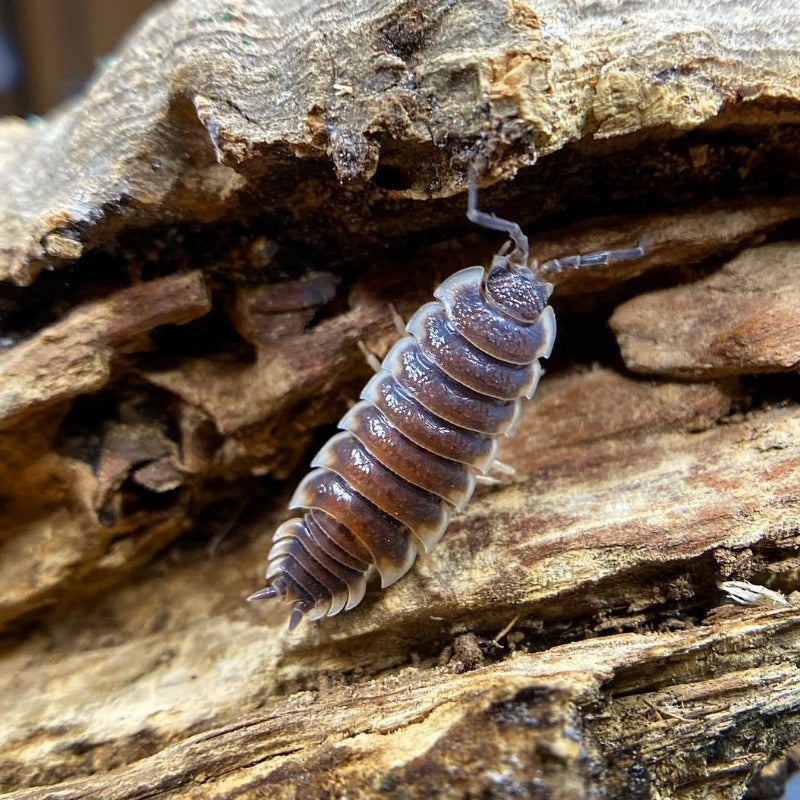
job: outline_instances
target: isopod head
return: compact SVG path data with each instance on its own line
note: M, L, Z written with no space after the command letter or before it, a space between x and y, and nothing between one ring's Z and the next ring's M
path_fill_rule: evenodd
M485 279L484 289L487 300L493 307L517 321L526 324L534 323L548 304L548 300L553 290L552 284L538 281L527 266L514 263L503 255L496 255Z

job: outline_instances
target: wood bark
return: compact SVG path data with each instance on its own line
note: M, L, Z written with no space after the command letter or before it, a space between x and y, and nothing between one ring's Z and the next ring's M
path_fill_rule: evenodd
M800 9L772 0L751 11L733 0L572 4L551 0L302 0L176 0L148 15L80 97L41 120L0 122L0 660L0 790L9 798L393 797L712 798L773 796L795 764L800 728L800 471L798 221L800 217ZM431 554L394 587L371 590L357 610L288 632L280 604L246 605L242 598L260 586L270 537L311 454L369 376L358 342L382 356L396 336L389 304L407 318L442 278L471 263L487 263L503 238L471 227L464 217L467 166L480 172L480 207L522 222L538 259L647 242L642 259L554 274L559 341L539 390L501 454L517 477L478 495Z

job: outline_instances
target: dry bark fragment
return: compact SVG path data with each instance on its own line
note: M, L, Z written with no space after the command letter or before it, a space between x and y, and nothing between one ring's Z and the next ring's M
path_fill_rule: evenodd
M712 275L694 283L641 295L620 306L610 320L627 366L636 372L700 378L746 373L786 371L795 369L800 359L800 282L796 265L800 251L795 244L782 242L743 251Z
M568 465L585 461L587 445L607 437L639 437L657 430L674 428L698 431L709 427L727 413L737 388L736 381L695 383L657 382L624 375L608 367L577 370L550 377L537 388L537 398L522 411L518 432L501 445L500 458L525 474L537 469L564 470Z
M61 267L81 253L113 240L122 229L169 221L206 221L253 210L255 200L280 218L294 220L293 232L301 241L336 242L339 253L380 236L404 234L419 227L419 218L379 204L383 188L414 198L445 197L462 188L466 163L477 155L487 158L496 177L507 176L532 159L531 143L544 155L581 140L603 141L631 132L694 129L725 112L770 131L796 100L796 10L778 2L760 5L758 30L771 32L767 41L721 2L701 8L687 0L672 4L669 15L655 5L603 6L591 14L554 0L540 0L535 6L501 0L475 4L380 0L355 12L340 0L323 0L298 6L272 0L208 0L199 8L194 0L181 0L151 14L134 33L121 54L98 73L81 102L35 124L6 121L0 146L0 168L10 175L0 211L5 223L0 233L0 276L29 285L46 265ZM536 194L561 209L593 189L585 174L550 182ZM701 140L685 150L685 169L700 180L715 167L718 151ZM296 158L329 165L337 178L362 189L344 200L331 179L313 168L297 170ZM322 209L339 223L321 231L318 220ZM747 161L740 169L758 181L758 165Z
M183 474L179 469L180 457L176 443L169 439L157 425L110 424L105 429L96 471L97 483L95 507L108 513L110 504L118 498L118 491L123 482L131 475L139 482L145 481L149 488L163 491L164 469L167 469L167 481ZM162 472L161 481L158 481L158 471ZM157 472L145 472L148 468ZM172 469L166 468L167 464L172 465Z
M238 287L231 314L232 321L244 338L256 346L267 346L287 337L302 333L318 312L335 297L338 280L332 274L310 272L297 281L285 281L255 286Z
M210 298L202 274L195 272L185 275L170 276L120 290L109 297L76 309L32 338L15 346L0 356L0 427L11 427L27 416L80 395L95 392L109 382L110 364L114 349L159 325L187 322L207 313L210 308Z
M4 528L14 533L2 542L3 591L0 595L0 625L73 594L98 587L144 561L189 525L185 499L179 496L167 507L127 513L119 489L129 476L149 490L159 492L189 472L181 466L176 444L165 436L159 424L148 418L129 425L111 424L103 429L103 420L97 420L96 464L90 456L76 457L68 453L69 443L54 444L62 427L68 399L103 387L110 377L109 364L115 350L160 324L184 323L208 312L211 301L202 274L198 272L166 277L120 290L108 297L80 307L29 340L13 347L0 358L0 394L7 399L0 438L0 471L5 487ZM166 456L172 475L157 475L143 470ZM102 369L86 369L87 364L101 364Z

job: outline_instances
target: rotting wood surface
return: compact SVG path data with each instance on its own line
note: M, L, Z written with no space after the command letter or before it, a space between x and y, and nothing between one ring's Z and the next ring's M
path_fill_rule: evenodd
M510 2L216 2L169 3L148 17L81 97L35 125L7 119L0 126L0 623L5 633L0 672L0 789L8 798L407 797L736 797L800 739L800 555L800 433L796 280L800 95L800 12L777 0L760 4L757 17L730 0L701 4ZM386 592L372 591L355 611L287 633L285 609L241 601L260 584L269 537L314 446L369 376L357 342L382 355L395 336L388 303L406 317L454 270L488 260L503 241L465 222L465 168L472 162L482 173L481 207L522 221L539 259L648 241L643 259L553 276L559 336L548 373L500 457L518 470L512 483L480 493L433 553ZM783 593L788 604L736 607L717 585L742 580Z

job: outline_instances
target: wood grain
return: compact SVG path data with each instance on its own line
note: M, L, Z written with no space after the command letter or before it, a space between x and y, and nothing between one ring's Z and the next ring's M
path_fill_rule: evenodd
M798 11L777 0L748 9L730 0L698 3L511 1L174 0L148 15L78 98L39 121L0 121L0 623L0 790L9 798L391 797L719 798L774 790L800 739L798 689L800 498L796 274L800 89ZM297 477L370 374L358 342L382 356L396 337L389 304L406 318L454 270L492 258L503 238L469 225L464 215L467 165L479 171L481 208L522 222L538 259L646 242L643 259L552 275L559 336L541 388L500 455L517 473L504 484L483 490L427 559L387 592L372 586L358 610L289 633L279 604L247 605ZM741 580L780 593L786 605L737 606L720 586Z

